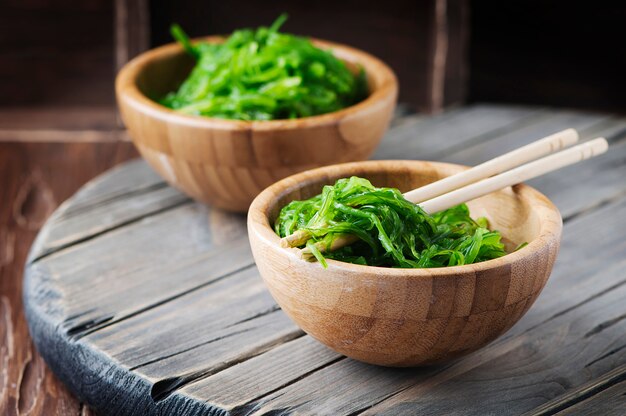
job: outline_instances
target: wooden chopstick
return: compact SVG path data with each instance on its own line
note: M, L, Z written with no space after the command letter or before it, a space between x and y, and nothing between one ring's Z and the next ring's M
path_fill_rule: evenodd
M550 155L499 174L439 196L419 204L422 209L428 213L433 213L441 211L501 189L518 184L542 175L596 156L606 152L608 148L608 142L603 138L597 138L563 151ZM321 242L315 244L319 251L333 251L359 240L355 235L339 235L332 243L331 247L327 247ZM313 260L314 256L307 247L300 251L302 258L309 261Z
M568 149L542 158L497 175L444 194L419 204L427 213L433 213L441 211L501 189L526 181L569 165L585 160L603 153L608 149L608 142L603 137L595 139Z
M404 193L404 197L411 202L418 203L431 199L467 185L524 164L567 147L577 142L579 138L577 131L570 128L546 137L507 153L490 160L465 171L442 179L408 192Z
M404 194L405 198L411 202L418 203L438 196L454 190L466 185L505 171L568 146L578 141L579 136L576 130L570 128L545 137L527 145L490 160L458 174L440 180ZM280 243L282 247L297 247L306 243L311 237L310 233L305 230L300 230L281 239ZM338 237L330 248L331 251L356 241L355 237L351 235L343 235ZM327 248L320 245L319 250L324 253ZM335 248L336 243L340 245Z

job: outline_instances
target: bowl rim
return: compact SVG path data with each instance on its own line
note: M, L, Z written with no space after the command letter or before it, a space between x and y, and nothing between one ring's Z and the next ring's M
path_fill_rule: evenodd
M427 278L456 276L480 273L519 262L539 251L548 244L559 244L562 230L562 217L557 207L544 195L532 187L523 183L514 186L516 193L523 194L523 197L535 199L543 204L547 215L541 218L542 223L540 233L536 238L520 249L501 257L477 263L436 268L396 268L362 265L327 259L328 267L327 271L338 272L345 274L372 274L393 277ZM443 167L468 169L468 166L450 163L421 160L376 160L370 161L351 162L327 166L299 173L280 180L264 190L253 200L248 212L248 229L249 237L253 233L266 244L272 245L283 251L290 261L301 267L322 267L316 262L308 262L298 255L300 249L279 247L280 238L270 225L266 213L275 197L298 188L302 182L317 182L325 176L336 176L349 169L356 167L375 170L378 164L379 169L387 165L399 165L410 169L412 165L423 163Z
M390 96L397 96L398 88L397 77L391 68L381 60L366 52L350 46L320 39L309 37L313 44L324 49L331 49L340 60L361 64L366 72L375 72L381 83L362 101L340 110L324 114L294 119L262 120L249 121L224 119L181 113L166 107L149 98L139 90L136 83L137 77L146 66L155 59L185 53L183 48L179 43L174 42L151 49L140 54L125 64L116 75L115 88L118 102L123 100L137 109L155 118L165 118L169 121L184 125L215 129L230 130L290 130L299 128L334 124L337 120L375 105L380 101ZM222 42L226 37L219 34L191 39L193 43L201 41L212 43Z

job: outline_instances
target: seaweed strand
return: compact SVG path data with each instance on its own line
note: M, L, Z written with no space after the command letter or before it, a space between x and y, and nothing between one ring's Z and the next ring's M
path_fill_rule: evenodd
M391 188L376 188L367 179L352 177L338 180L333 186L325 186L321 194L304 201L293 201L282 209L275 223L275 231L282 238L299 230L306 230L313 237L305 244L325 268L327 258L352 263L375 266L411 268L442 267L476 263L506 255L499 231L489 231L487 218L482 217L475 220L471 218L468 207L464 204L430 215L416 205L404 198L399 190ZM321 253L315 244L320 242L329 248L335 238L343 234L352 234L360 239L355 243L331 252Z

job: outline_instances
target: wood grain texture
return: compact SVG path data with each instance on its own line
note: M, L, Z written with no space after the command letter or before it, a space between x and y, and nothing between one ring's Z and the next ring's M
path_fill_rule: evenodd
M168 209L188 203L189 199L174 189L168 187L156 173L150 170L146 170L141 161L127 166L122 170L113 170L109 177L115 180L108 180L104 186L98 186L100 180L94 180L89 186L82 189L76 194L71 208L58 212L62 217L52 216L55 227L47 228L45 233L41 233L39 239L44 245L35 244L30 252L38 258L45 256L65 246L89 239L97 235L115 228L128 225L133 222ZM99 219L94 222L94 216Z
M0 206L0 415L86 415L90 413L51 372L35 349L29 336L22 306L22 280L23 266L30 246L38 230L59 203L70 196L84 182L113 165L137 155L129 143L102 143L98 144L68 143L0 143L0 198L3 202Z
M83 107L75 106L58 107L48 106L17 108L0 108L0 132L2 132L2 139L6 141L19 141L23 140L34 141L28 137L28 132L63 131L73 133L78 138L81 133L89 132L112 133L115 128L115 111L112 105L108 106ZM8 132L11 131L19 134L12 137ZM44 141L54 141L52 137ZM67 140L56 140L64 143Z
M391 120L397 94L397 81L391 69L381 61L366 53L349 47L322 41L314 41L317 46L328 49L354 69L361 65L367 74L370 94L364 101L340 111L302 119L253 122L217 119L182 114L157 104L153 100L176 88L191 68L192 62L180 45L172 44L155 49L140 55L121 70L116 81L116 90L122 116L138 149L151 166L171 184L197 200L230 211L245 212L253 198L262 190L277 180L294 173L315 167L342 162L368 159L384 134ZM205 41L218 42L223 38L209 36Z
M496 138L507 132L515 131L525 126L532 125L539 120L547 118L545 110L529 107L501 106L494 106L482 104L453 109L432 117L410 117L398 127L391 130L385 137L385 145L379 147L372 157L376 159L397 159L410 157L419 160L439 160L448 153L460 150L483 141Z
M561 398L567 409L610 390L626 366L623 309L625 245L615 219L626 217L626 190L621 179L626 162L626 122L615 117L557 110L478 105L433 117L411 116L396 121L386 140L390 143L380 150L409 155L409 149L429 149L429 137L435 154L462 158L461 148L465 146L471 165L482 161L483 140L499 153L563 128L562 123L576 123L585 137L604 134L614 146L609 154L567 172L566 179L557 172L537 183L561 204L567 201L563 241L559 258L541 296L516 325L488 346L450 363L417 369L380 368L342 357L301 332L273 302L253 264L243 217L192 203L176 191L167 194L158 177L141 162L127 165L87 186L51 217L33 250L28 268L26 299L30 299L29 322L44 357L74 393L106 414L333 414L519 414L550 409ZM594 384L593 394L575 402L570 399ZM579 202L582 186L589 198ZM59 408L73 402L60 399ZM0 256L11 257L11 251L5 249ZM590 247L602 248L588 256Z
M586 383L532 410L529 414L540 415L549 415L556 414L560 415L571 414L587 414L618 415L623 413L626 394L626 366L621 365L609 371L601 376Z
M118 72L123 65L136 56L149 48L150 36L150 23L149 6L147 0L116 0L114 4L114 26L115 30L114 34L115 44L115 68Z
M586 400L573 406L567 408L558 413L559 416L573 415L586 416L591 415L622 416L626 407L626 380L625 380L606 389Z

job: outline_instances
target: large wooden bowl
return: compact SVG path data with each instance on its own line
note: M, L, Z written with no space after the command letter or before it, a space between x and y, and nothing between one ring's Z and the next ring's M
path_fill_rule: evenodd
M370 96L362 102L337 112L293 120L259 121L254 122L226 120L181 114L158 104L154 100L177 88L193 66L193 60L176 43L157 48L142 54L123 67L116 78L116 94L122 117L137 148L150 165L171 184L199 201L232 211L246 211L254 197L267 186L282 178L303 170L336 163L368 159L388 127L395 105L397 93L397 80L391 69L378 59L364 52L345 46L323 41L315 40L317 46L330 49L355 72L360 65L366 70ZM221 37L210 37L203 39L209 42L221 42Z
M514 247L523 242L529 243L526 247L500 258L472 265L427 269L396 269L356 265L329 260L327 270L318 263L306 262L300 258L296 249L283 249L271 226L281 207L292 200L308 198L320 192L323 185L334 183L339 178L355 175L370 179L377 186L390 186L406 191L466 169L460 165L415 161L374 161L337 165L301 173L278 182L261 193L253 202L248 213L249 238L256 263L264 280L272 295L288 316L309 334L336 351L358 360L386 366L415 366L443 361L469 353L489 343L516 323L535 301L550 275L559 248L562 225L560 213L546 197L529 186L520 185L468 202L472 216L487 216L492 228L501 231L509 246Z

